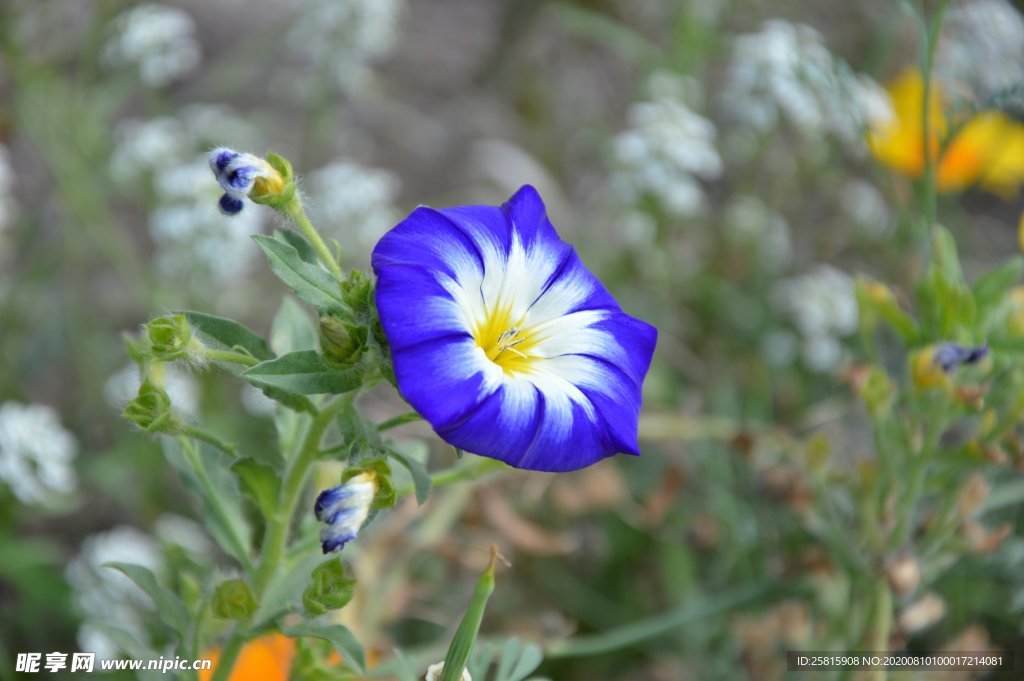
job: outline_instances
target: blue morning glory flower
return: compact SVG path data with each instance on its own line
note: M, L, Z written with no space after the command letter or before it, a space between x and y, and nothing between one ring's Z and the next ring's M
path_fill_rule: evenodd
M517 468L546 471L565 471L581 468L618 453L639 454L638 429L642 383L651 361L658 333L654 327L623 312L604 286L587 270L572 247L560 239L547 217L543 200L532 186L523 186L505 205L459 207L437 210L421 206L382 238L373 251L372 264L378 278L376 304L391 351L398 388L406 400L427 420L442 439L463 450L503 461Z
M327 525L321 530L320 537L324 554L341 550L346 543L354 539L367 518L377 489L374 475L370 473L362 473L353 477L341 485L323 490L316 499L314 510L317 519Z

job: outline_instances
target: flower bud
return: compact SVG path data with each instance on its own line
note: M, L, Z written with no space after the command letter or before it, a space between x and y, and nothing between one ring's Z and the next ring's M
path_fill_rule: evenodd
M282 210L294 197L296 190L292 167L288 161L273 153L268 153L266 160L249 153L243 153L222 147L211 151L209 157L210 167L225 193L220 199L219 206L224 214L233 215L241 211L245 198Z
M134 423L144 431L151 434L162 433L171 435L177 433L180 426L173 412L170 399L164 390L155 385L147 378L141 385L137 396L127 404L122 415L126 419Z
M360 327L347 323L335 315L325 315L320 318L318 330L321 349L325 359L328 363L336 368L347 368L355 364L360 358L367 341L367 331L365 327Z
M171 361L189 357L200 341L193 339L192 330L185 316L178 314L158 318L150 322L145 326L150 343L150 356L159 361Z
M375 474L371 472L363 472L351 477L341 485L323 490L316 499L314 510L317 519L327 526L321 530L320 537L324 554L341 550L344 545L355 538L368 516L378 488Z
M314 569L311 576L313 581L305 590L302 597L302 601L305 608L309 613L315 616L322 615L329 610L340 609L350 602L354 592L355 580L345 577L344 568L340 559L334 559L321 564Z
M224 581L217 585L213 593L212 610L215 616L223 619L242 620L248 619L257 609L257 603L251 588L244 580L236 578Z

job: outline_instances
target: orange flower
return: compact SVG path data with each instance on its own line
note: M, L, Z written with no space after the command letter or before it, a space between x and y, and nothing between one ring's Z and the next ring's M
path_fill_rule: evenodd
M1024 179L1024 126L998 111L984 111L970 118L956 134L938 160L936 183L939 191L957 191L976 184L1003 197L1012 197ZM892 101L894 115L888 122L876 125L867 134L868 148L878 161L901 173L918 179L924 172L924 136L923 132L924 82L920 71L906 70L886 87ZM937 84L932 83L928 106L930 136L929 145L931 157L936 158L940 155L940 144L952 127L942 111L943 94Z
M280 633L273 633L253 640L244 645L232 670L229 681L288 681L295 652L295 640ZM200 657L211 660L213 669L199 672L200 681L210 681L220 658L220 649L211 649Z

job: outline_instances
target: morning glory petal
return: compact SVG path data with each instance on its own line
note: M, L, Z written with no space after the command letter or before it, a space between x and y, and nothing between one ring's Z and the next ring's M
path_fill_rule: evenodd
M386 235L374 250L373 265L378 278L376 297L381 323L388 338L399 391L445 441L467 451L501 460L517 467L545 471L575 470L617 453L639 454L637 435L642 383L651 362L657 335L655 328L626 314L552 227L538 192L526 185L501 207L475 206L440 209L419 208Z

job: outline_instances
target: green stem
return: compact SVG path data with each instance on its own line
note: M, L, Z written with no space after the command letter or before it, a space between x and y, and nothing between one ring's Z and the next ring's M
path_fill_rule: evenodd
M422 420L422 416L416 412L409 412L386 420L378 424L378 431L382 432L409 423Z
M204 347L198 351L202 358L212 362L223 362L239 364L249 367L259 364L260 360L243 353L227 350L222 350L206 347Z
M242 632L240 627L236 627L227 643L222 650L212 677L210 681L227 681L245 642L246 637Z
M891 632L893 611L892 594L884 578L879 578L878 585L871 627L871 639L869 643L870 650L879 654L884 655L888 652L889 638ZM883 668L872 670L869 674L869 681L887 681L887 670Z
M211 509L228 531L229 538L246 572L251 572L254 566L249 555L249 548L244 540L233 531L233 526L222 504L221 498L213 486L202 464L202 460L197 449L188 437L180 437L179 439L187 460L193 469Z
M930 249L931 233L935 223L937 196L937 155L933 155L932 148L933 131L932 126L932 112L931 102L933 83L932 75L936 48L944 14L949 0L942 0L938 5L934 15L929 23L924 37L925 41L922 67L923 75L923 91L922 124L924 166L923 183L923 204L925 235L924 243L926 251Z
M260 564L254 580L254 589L258 598L262 595L282 559L293 515L309 470L319 454L321 442L325 433L335 416L349 406L355 397L355 391L338 396L326 404L321 411L314 415L297 456L290 462L284 477L278 506L275 513L268 521Z
M237 450L233 444L223 441L215 435L201 428L183 423L180 427L182 433L191 437L207 443L219 449L232 457L237 457Z
M452 468L442 471L431 476L431 488L443 487L457 482L476 479L492 472L507 468L507 465L500 461L481 457L480 460L471 464ZM397 494L399 498L406 496L414 492L414 486L408 485L398 490Z
M296 226L311 243L316 251L321 261L336 280L340 282L344 279L344 274L337 260L331 252L307 216L300 199L296 197L288 205L285 211L288 216Z

